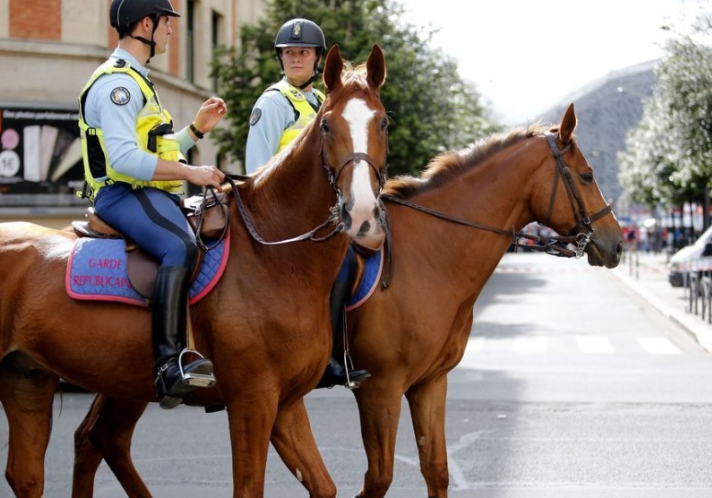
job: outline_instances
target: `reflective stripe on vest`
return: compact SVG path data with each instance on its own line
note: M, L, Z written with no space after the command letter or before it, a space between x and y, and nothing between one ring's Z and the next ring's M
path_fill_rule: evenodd
M108 74L119 73L127 74L135 80L142 92L145 104L137 117L136 128L137 145L143 151L169 161L181 161L183 157L172 130L172 119L167 110L163 108L151 83L135 70L124 60L117 61L109 60L96 70L79 95L79 126L81 134L82 149L85 177L88 187L88 197L93 200L102 187L118 181L130 184L135 188L153 187L177 194L181 194L183 189L183 181L146 181L122 174L113 169L109 161L102 129L91 127L86 121L84 115L86 99L90 88L101 77ZM107 180L96 180L105 176ZM156 131L164 133L156 136Z
M271 86L267 91L272 90L276 90L286 97L298 114L293 124L285 130L280 138L279 147L277 152L281 151L289 145L306 126L309 123L316 117L317 112L306 98L303 92L290 84L286 80L283 80ZM311 90L316 95L319 105L323 104L325 97L323 93L316 89Z

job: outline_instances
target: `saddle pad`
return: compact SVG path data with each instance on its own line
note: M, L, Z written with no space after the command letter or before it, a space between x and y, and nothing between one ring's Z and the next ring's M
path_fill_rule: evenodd
M383 254L384 248L382 247L377 253L365 260L365 265L364 274L361 283L355 293L346 303L346 310L349 311L359 307L372 295L376 288L380 279L383 268Z
M126 267L127 255L124 239L111 239L79 238L76 242L69 259L66 275L65 287L69 296L81 300L111 301L143 306L148 306L148 300L134 289L129 280ZM196 303L208 294L220 279L226 266L229 253L229 234L222 242L204 256L199 273L191 285L189 295L191 304Z

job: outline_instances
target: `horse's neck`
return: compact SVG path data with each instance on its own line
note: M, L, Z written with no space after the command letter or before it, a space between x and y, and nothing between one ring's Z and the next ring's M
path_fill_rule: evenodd
M533 171L526 159L519 161L501 159L508 156L504 150L465 172L455 179L415 197L413 201L459 219L490 227L496 230L519 231L532 220L529 205L529 178ZM437 246L429 249L438 255L434 263L442 265L438 271L452 274L452 278L461 279L465 287L481 287L494 270L512 241L512 237L482 228L466 227L447 221L431 218L420 226L419 232L428 231L427 239Z
M254 216L275 222L282 226L300 227L311 226L323 222L329 214L329 208L336 203L335 191L329 184L321 162L320 145L320 136L318 130L312 127L299 137L292 147L272 163L257 181L255 187L250 191L248 202Z

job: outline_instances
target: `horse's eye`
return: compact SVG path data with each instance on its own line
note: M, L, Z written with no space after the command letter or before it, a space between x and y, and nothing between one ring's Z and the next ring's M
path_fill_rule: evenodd
M590 183L593 182L594 178L594 177L593 173L589 172L588 173L584 173L580 175L581 180L586 183Z
M324 119L321 122L321 130L326 133L330 132L330 126L328 120Z
M382 121L381 122L381 126L380 124L381 131L386 131L388 128L388 122L387 118L384 117Z

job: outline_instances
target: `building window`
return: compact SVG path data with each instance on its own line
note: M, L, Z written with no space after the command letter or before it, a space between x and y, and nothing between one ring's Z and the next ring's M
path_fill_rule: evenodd
M195 20L196 2L192 0L187 1L186 26L186 78L190 83L195 83L195 61L196 57L195 38Z
M221 35L223 31L222 27L223 25L223 16L213 10L212 15L211 37L212 49L212 59L214 60L216 56L217 49L222 42L222 37ZM213 90L216 91L218 90L218 79L216 75L214 75L212 81Z

